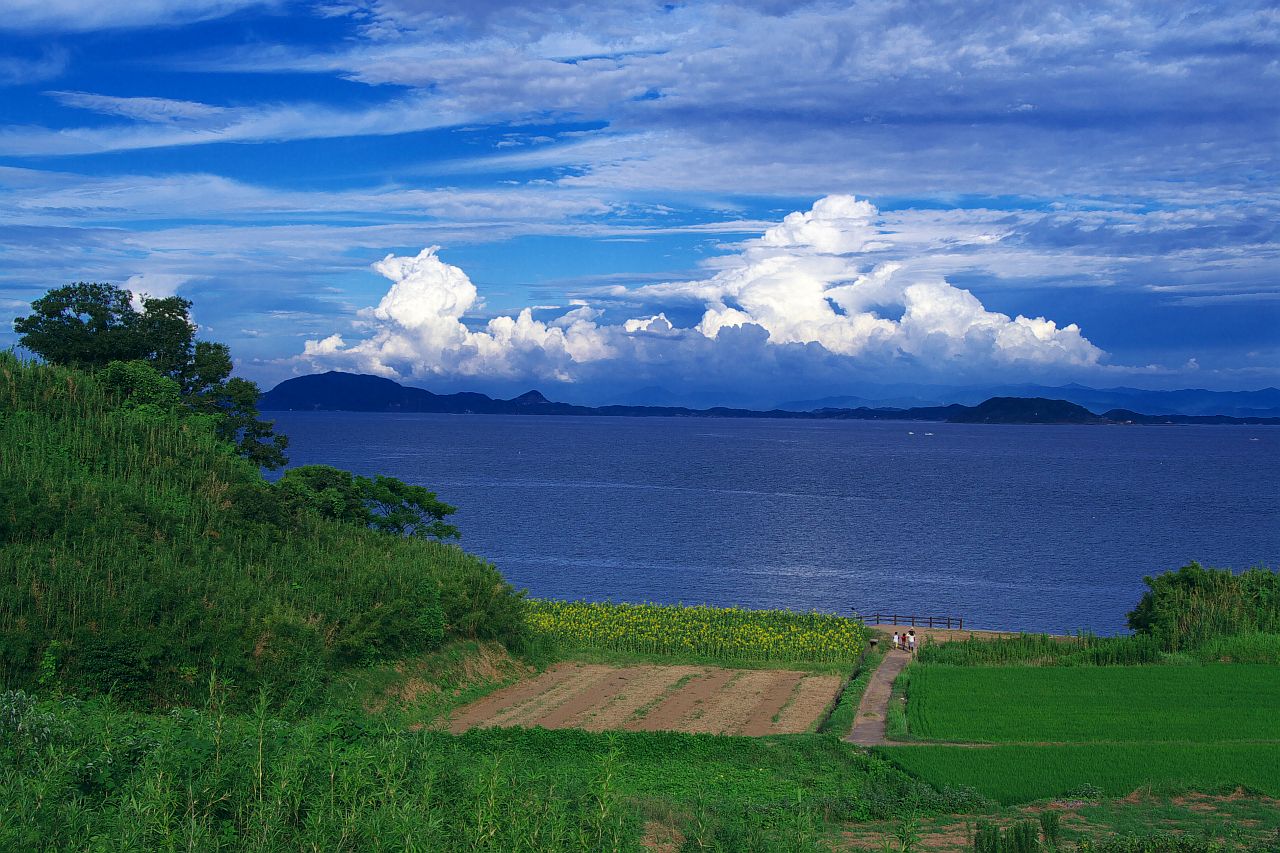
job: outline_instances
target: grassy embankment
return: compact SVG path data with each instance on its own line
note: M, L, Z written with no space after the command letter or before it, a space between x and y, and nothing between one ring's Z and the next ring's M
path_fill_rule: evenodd
M255 701L258 688L268 689L273 705L304 709L317 701L334 672L377 659L408 655L438 647L448 634L518 641L523 631L521 601L493 567L451 545L384 534L288 508L257 470L215 435L212 418L149 405L129 406L96 376L61 368L26 365L0 354L0 584L0 686L89 695L106 692L141 709L199 703L212 679L238 686L232 697L242 708Z

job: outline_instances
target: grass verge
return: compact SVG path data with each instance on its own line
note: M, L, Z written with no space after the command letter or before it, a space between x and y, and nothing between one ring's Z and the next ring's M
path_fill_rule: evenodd
M878 648L869 650L842 690L829 714L818 725L817 732L825 734L833 734L842 738L851 732L862 696L873 675L883 658L885 653Z

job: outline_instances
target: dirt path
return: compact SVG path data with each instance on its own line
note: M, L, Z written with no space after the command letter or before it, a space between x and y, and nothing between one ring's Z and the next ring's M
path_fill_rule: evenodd
M897 650L890 650L872 676L861 699L852 731L844 740L862 746L879 746L888 744L886 737L886 719L894 680L911 659L911 654Z

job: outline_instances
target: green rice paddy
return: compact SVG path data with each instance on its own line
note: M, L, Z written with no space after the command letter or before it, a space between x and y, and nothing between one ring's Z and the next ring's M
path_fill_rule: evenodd
M1235 664L1195 666L1079 667L1070 668L913 666L908 701L908 730L916 738L961 742L1104 742L1129 741L1215 743L1222 742L1280 740L1280 666Z
M940 788L968 788L1006 805L1048 798L1121 797L1143 788L1157 793L1230 791L1239 788L1273 797L1280 794L1280 666L1235 664L1102 667L968 667L917 665L909 668L908 731L917 744L882 748L880 752L904 770ZM921 744L920 739L950 742L946 744Z

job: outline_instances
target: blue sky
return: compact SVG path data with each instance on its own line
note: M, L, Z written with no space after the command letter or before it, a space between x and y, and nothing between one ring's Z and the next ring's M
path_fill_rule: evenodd
M1238 389L1280 384L1280 290L1277 286L1277 88L1280 84L1280 14L1268 3L963 4L918 2L549 4L507 1L331 0L323 2L10 0L0 25L0 346L14 343L9 322L45 289L74 280L108 280L141 292L191 298L204 336L231 344L241 373L264 384L330 367L379 373L432 389L513 392L536 386L565 400L614 401L654 387L681 401L750 403L854 393L873 384L1029 382Z

